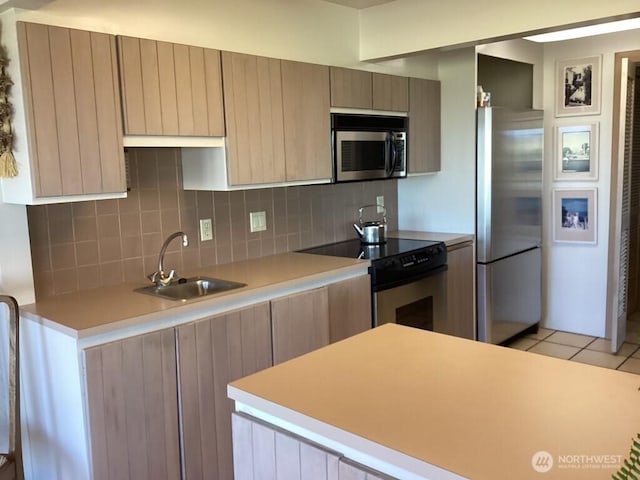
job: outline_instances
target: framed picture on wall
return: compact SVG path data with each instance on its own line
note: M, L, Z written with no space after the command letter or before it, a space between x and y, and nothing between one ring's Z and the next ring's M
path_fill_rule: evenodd
M556 117L600 114L601 84L601 55L590 57L558 61L556 65Z
M553 224L553 240L556 242L597 244L597 188L587 188L585 189L554 189L553 194L553 210L552 214Z
M554 139L555 145L555 180L598 180L598 146L599 124L595 122L590 124L570 126L556 126Z

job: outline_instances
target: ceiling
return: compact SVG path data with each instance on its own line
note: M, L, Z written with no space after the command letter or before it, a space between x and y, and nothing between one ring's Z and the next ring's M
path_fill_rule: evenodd
M357 9L363 9L374 6L392 2L396 0L323 0L325 1L338 4Z

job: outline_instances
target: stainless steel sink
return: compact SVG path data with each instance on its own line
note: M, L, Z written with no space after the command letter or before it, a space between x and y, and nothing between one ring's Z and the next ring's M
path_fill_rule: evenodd
M173 300L187 300L206 296L246 286L246 284L242 283L200 276L177 280L166 286L160 286L152 285L135 289L136 292Z

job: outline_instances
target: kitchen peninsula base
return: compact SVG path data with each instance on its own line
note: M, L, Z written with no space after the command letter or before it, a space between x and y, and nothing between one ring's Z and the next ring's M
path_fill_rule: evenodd
M265 426L277 435L289 435L302 444L308 443L344 461L356 462L393 478L430 480L507 478L530 479L541 478L532 461L537 453L546 452L553 464L553 479L596 479L609 477L620 467L640 426L639 376L392 324L385 325L229 384L228 394L236 403L235 450L248 451L254 465L260 465L267 450L260 433ZM616 461L595 465L586 461L579 465L562 462L573 455L583 455L591 459L605 456ZM331 464L326 460L317 479L342 478L322 475ZM249 419L254 437L248 437L246 423L238 418Z

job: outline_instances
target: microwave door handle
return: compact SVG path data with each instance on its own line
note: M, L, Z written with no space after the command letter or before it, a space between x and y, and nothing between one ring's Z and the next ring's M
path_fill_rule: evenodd
M387 177L391 176L395 168L394 164L395 160L395 146L393 140L393 136L392 132L387 132L385 139L385 172Z
M398 153L393 132L388 132L387 134L386 141L389 145L387 151L390 156L390 160L386 166L386 171L387 177L391 177L396 169Z

